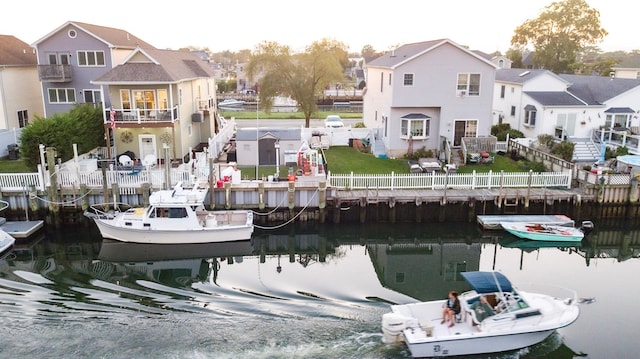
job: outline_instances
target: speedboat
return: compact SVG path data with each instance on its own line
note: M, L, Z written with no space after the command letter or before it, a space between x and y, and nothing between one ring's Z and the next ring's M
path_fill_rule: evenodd
M584 237L584 233L582 229L574 227L524 222L500 222L503 229L512 234L520 238L539 241L559 241L580 242Z
M405 343L413 357L433 357L458 356L499 352L520 349L541 342L556 330L569 325L576 321L579 315L577 295L574 291L571 296L564 299L549 295L525 291L515 288L501 272L490 272L477 271L460 273L472 289L459 295L461 311L456 317L454 326L441 322L442 314L446 299L390 306L391 312L384 314L382 320L383 339L385 343Z
M245 103L245 101L234 99L226 99L218 103L218 107L225 108L237 108L242 107Z
M172 190L162 190L152 193L149 198L149 205L145 208L130 208L125 211L110 211L106 212L94 205L91 211L84 212L86 216L93 219L104 238L127 242L154 244L169 244L208 243L246 240L250 239L254 229L253 220L253 213L249 210L224 210L210 211L205 209L204 202L209 188L201 188L197 182L191 189L183 189L180 183Z

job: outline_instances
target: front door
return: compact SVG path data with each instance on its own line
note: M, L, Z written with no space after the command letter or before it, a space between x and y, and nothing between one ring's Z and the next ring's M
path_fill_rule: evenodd
M463 136L464 137L477 137L477 120L454 120L454 133L453 146L457 147L461 146Z
M455 121L454 129L454 133L453 146L457 147L461 146L461 141L465 134L465 121Z
M139 137L139 144L140 154L139 158L144 160L147 155L152 155L156 158L158 158L157 155L156 136L149 134L140 134Z

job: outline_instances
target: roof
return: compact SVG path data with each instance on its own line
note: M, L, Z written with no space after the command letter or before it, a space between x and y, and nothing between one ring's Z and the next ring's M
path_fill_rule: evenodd
M604 111L605 113L622 114L634 114L636 111L628 107L613 107Z
M215 73L209 66L194 53L187 51L166 50L152 49L136 49L123 64L118 65L92 82L94 84L107 84L141 82L170 83L191 79L209 77L214 77Z
M501 68L496 71L495 78L496 82L506 82L522 84L537 77L545 74L556 77L561 81L568 82L552 72L548 70L536 69L508 68Z
M533 92L525 91L524 93L539 103L544 106L585 106L585 103L579 99L571 95L570 93L562 91L545 91Z
M514 290L509 280L500 272L485 272L477 271L475 272L464 272L460 273L463 277L478 294L501 292L510 292Z
M449 44L454 46L474 57L492 66L496 66L491 61L463 47L448 39L439 39L435 40L406 44L399 47L373 60L368 62L367 67L383 67L394 68L412 59L437 48L445 44Z
M37 65L37 57L34 50L26 43L11 35L0 35L0 66L22 66Z
M616 78L612 79L609 77L595 76L573 75L561 74L560 77L570 83L568 91L581 99L590 105L600 105L615 97L620 95L630 90L640 86L640 80L636 79L630 79Z
M135 49L136 47L145 48L155 48L155 47L124 30L108 27L73 21L69 21L35 42L32 46L35 46L58 32L62 29L69 25L75 26L98 39L106 43L109 47L120 48L128 48Z
M420 113L411 113L406 115L401 117L401 118L406 119L424 119L431 118L430 116Z
M299 128L282 129L274 128L239 128L236 133L236 141L256 141L256 135L261 138L267 135L270 135L282 141L297 141L301 140L301 134Z

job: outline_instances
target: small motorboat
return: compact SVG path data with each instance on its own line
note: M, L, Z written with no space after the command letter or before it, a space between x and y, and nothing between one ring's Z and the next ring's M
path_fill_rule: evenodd
M413 357L430 357L463 356L514 350L530 346L541 342L556 330L569 325L576 321L579 315L578 298L574 291L570 297L564 299L553 296L516 289L501 272L461 272L462 277L471 285L472 290L459 295L461 310L453 325L441 322L445 299L391 306L391 312L383 315L382 322L383 339L385 343L405 343Z
M572 241L570 242L582 241L585 235L582 229L574 227L537 223L521 222L500 222L503 229L512 234L520 238L539 241Z
M238 108L242 107L245 103L245 101L234 99L226 99L218 103L218 107L223 108Z

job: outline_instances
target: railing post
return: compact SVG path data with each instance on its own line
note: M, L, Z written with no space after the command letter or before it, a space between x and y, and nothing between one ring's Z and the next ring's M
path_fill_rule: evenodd
M354 175L353 170L350 174L349 183L349 189L353 189L353 182L354 178L353 180Z
M395 180L395 174L393 170L391 173L391 183L390 187L392 187L389 189L394 190Z

